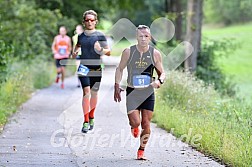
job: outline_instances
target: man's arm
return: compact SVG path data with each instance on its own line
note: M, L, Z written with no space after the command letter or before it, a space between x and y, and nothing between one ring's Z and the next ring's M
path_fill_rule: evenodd
M69 51L68 49L69 53L71 53L72 49L72 42L70 36L69 38L68 47Z
M56 36L54 39L51 47L53 55L54 53L55 55L57 51L55 50L56 40Z
M153 58L154 56L155 69L157 73L158 77L158 80L154 81L153 80L152 86L155 88L159 88L161 84L163 84L164 81L166 76L165 77L165 73L162 62L162 58L161 54L158 50L154 49L154 53Z
M97 52L101 55L105 55L110 56L110 50L108 46L107 45L103 47L101 47L101 43L100 45L99 41L96 41L94 47Z
M122 52L122 54L121 59L119 64L117 68L116 67L115 78L115 84L120 84L120 83L122 79L123 71L127 65L128 60L130 55L130 49L128 48L126 49Z
M80 37L78 34L77 38L77 42L74 47L72 54L72 56L71 57L75 59L77 56L81 46L79 42L80 41ZM74 41L74 40L73 39L73 41Z
M120 62L117 68L116 67L115 77L114 94L114 99L116 102L120 102L121 101L121 97L120 92L123 91L120 87L120 85L119 85L122 79L123 73L123 71L127 65L129 57L130 57L130 49L128 48L124 50L122 54Z
M74 48L72 55L72 59L73 57L75 59L78 54L79 50L81 46L77 43Z

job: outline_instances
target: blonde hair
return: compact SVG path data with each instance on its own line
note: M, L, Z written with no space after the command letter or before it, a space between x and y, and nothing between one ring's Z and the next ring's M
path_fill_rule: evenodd
M93 10L88 10L84 12L83 15L83 22L84 22L86 15L93 15L97 21L98 14L97 16L97 13Z

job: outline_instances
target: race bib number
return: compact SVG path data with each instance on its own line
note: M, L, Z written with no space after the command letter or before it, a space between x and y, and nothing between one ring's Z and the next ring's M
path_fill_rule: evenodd
M88 72L89 72L89 68L81 64L80 64L77 71L77 75L80 76L87 76Z
M134 75L133 78L133 86L136 88L144 88L149 86L151 82L151 77L147 75Z
M65 55L67 50L65 49L67 48L59 48L59 54L61 55Z

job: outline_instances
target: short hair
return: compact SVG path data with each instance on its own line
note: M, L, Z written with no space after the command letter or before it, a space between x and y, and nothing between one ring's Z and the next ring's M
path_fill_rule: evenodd
M66 26L60 26L59 29L63 28L67 30Z
M138 30L147 29L151 35L151 33L150 28L148 26L144 25L139 25L136 29L136 34L138 34Z
M63 25L64 26L60 26L59 29L59 31L62 27L63 28L67 31L66 32L68 31L67 27Z
M98 16L97 13L93 10L88 10L84 12L83 15L83 20L85 20L86 15L93 15L95 17L96 21Z
M150 28L148 26L144 25L140 25L135 29L137 30L144 29L148 29L150 32Z

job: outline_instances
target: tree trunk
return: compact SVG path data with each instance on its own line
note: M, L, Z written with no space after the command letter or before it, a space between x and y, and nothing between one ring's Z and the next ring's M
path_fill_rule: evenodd
M176 17L175 24L176 24L175 26L176 30L175 34L176 40L182 41L182 36L183 34L182 27L183 29L182 24L182 7L181 0L173 0L176 7Z
M176 17L174 21L175 25L175 36L176 40L180 40L181 42L183 33L182 29L183 31L182 22L182 14L181 16L182 11L181 0L165 0L165 7L166 13L173 13L177 16L174 17Z
M194 49L194 51L190 57L185 61L185 69L190 71L193 72L196 70L197 64L197 56L199 51L200 53L201 39L201 29L202 23L203 11L202 13L203 0L188 0L187 13L187 24L186 41L190 42L192 45Z

